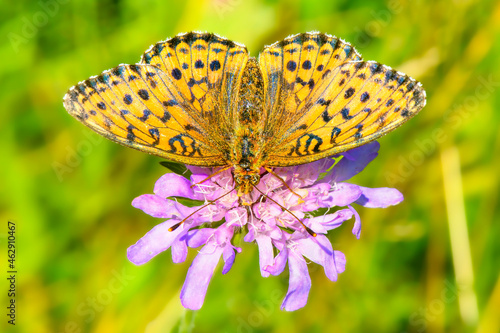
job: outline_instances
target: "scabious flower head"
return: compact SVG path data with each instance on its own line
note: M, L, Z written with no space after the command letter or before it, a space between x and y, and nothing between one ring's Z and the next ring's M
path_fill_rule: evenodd
M344 182L364 169L378 154L379 143L373 142L333 157L343 157L336 163L336 159L328 158L304 165L274 169L275 173L282 178L293 191L301 196L303 200L293 193L275 176L263 171L261 180L257 187L260 191L255 190L242 201L237 195L231 171L226 170L201 183L208 176L217 171L210 168L188 167L192 173L189 179L174 173L165 174L155 183L154 194L141 195L132 202L133 206L154 217L168 219L155 227L128 249L128 260L137 265L143 264L170 247L174 263L184 262L189 248L201 248L190 266L180 297L184 307L195 310L202 307L207 289L216 267L221 258L223 262L222 274L226 274L232 267L236 255L242 249L233 245L232 240L236 233L245 232L244 241L256 243L259 249L260 272L263 277L282 274L288 262L289 276L289 287L281 309L293 311L305 306L311 286L311 280L308 272L306 258L322 266L328 279L335 282L339 274L345 270L346 259L342 252L334 250L326 235L328 231L337 228L344 222L354 217L353 234L359 239L361 231L360 218L352 204L373 208L382 208L397 204L403 200L402 194L394 188L368 188ZM179 197L197 201L198 206L189 207L180 203ZM311 236L297 218L316 233L316 237ZM183 223L173 231L168 230L189 216ZM201 210L200 206L213 202Z

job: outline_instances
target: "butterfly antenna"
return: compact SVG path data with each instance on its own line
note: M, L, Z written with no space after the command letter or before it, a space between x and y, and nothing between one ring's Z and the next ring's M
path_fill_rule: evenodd
M168 231L172 232L173 231L177 229L180 226L189 218L204 208L214 203L218 200L224 197L233 191L236 188L234 188L232 189L214 200L208 201L208 203L204 205L190 214L181 221L178 223L169 228Z
M303 203L304 202L304 198L291 189L287 183L286 183L284 179L274 172L271 168L265 167L266 171L267 171L280 180L287 189L291 191L290 192L294 194L300 198L299 203Z
M197 185L201 184L213 177L227 170L233 166L230 165L226 167L221 169L210 175L201 181L192 185L191 184L191 188L193 188Z
M265 197L276 204L284 210L293 216L305 229L311 236L316 237L317 235L315 232L308 227L294 214L289 210L265 194L255 186L253 187Z

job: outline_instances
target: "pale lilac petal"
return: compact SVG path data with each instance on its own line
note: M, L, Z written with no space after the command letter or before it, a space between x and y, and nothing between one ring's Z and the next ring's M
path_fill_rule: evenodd
M334 259L337 273L339 274L345 271L346 262L346 258L344 254L342 252L338 251L334 251Z
M263 270L275 276L281 274L285 268L288 257L288 249L286 245L286 242L285 235L283 235L281 240L279 241L275 241L274 244L280 251L278 255L274 258L274 261L272 265L264 266Z
M240 208L235 208L227 211L225 214L225 219L227 223L228 226L234 225L242 227L243 225L247 224L248 219L248 215L247 210L243 207L238 207Z
M234 181L233 176L231 170L226 170L211 178L213 182L218 184L220 186L226 190L230 189L234 187Z
M168 229L179 221L177 220L170 220L156 226L134 244L127 249L127 257L133 264L140 265L146 263L158 254L168 249L179 235L180 234L185 231L182 225L174 231L169 231Z
M328 195L332 186L326 183L319 183L307 188L308 193L304 203L302 205L302 211L313 211L323 207L329 205L322 202Z
M353 213L348 209L343 209L335 212L336 213L322 215L308 219L306 225L310 227L313 230L318 233L322 233L326 234L328 230L334 229L340 226L344 222L352 217Z
M355 222L353 227L352 232L356 237L358 239L360 239L361 227L361 220L359 215L355 209L351 206L349 205L348 207L354 215L355 217Z
M188 250L186 243L187 242L181 241L174 241L171 247L172 257L172 259L174 263L181 263L185 261L187 256Z
M228 273L232 266L234 262L236 254L234 248L231 246L226 246L223 251L223 258L224 264L222 272L223 275Z
M261 179L261 180L257 186L257 188L261 191L266 195L272 191L283 186L284 186L283 182L275 176L269 173L269 174L264 175Z
M272 242L271 238L264 235L257 235L256 240L259 250L259 262L261 274L263 277L267 277L271 274L267 271L263 269L267 267L273 265L274 260L274 256Z
M371 161L377 157L380 144L376 141L370 143L350 150L341 154L344 157L333 167L333 172L326 176L321 182L341 182L351 178L365 168Z
M289 287L286 295L281 307L282 310L290 311L294 311L303 307L307 304L308 295L311 287L311 280L308 271L306 262L302 256L295 254L291 254L288 259L290 275L289 278Z
M403 201L404 198L401 192L396 189L392 188L368 188L359 186L363 194L356 201L356 203L365 207L372 208L385 208L389 206L398 204Z
M249 224L248 232L243 238L245 242L253 242L255 239L255 228L250 225Z
M336 189L329 193L327 197L323 199L323 203L328 205L325 207L342 206L346 206L356 201L362 194L361 189L356 185L345 183L336 183Z
M165 198L175 196L188 198L193 199L200 199L193 191L191 187L191 182L187 179L177 174L173 173L169 173L160 177L156 183L154 189L154 193L161 197Z
M221 247L211 244L207 244L198 254L193 261L188 271L185 282L182 288L180 296L182 305L186 308L193 310L197 310L202 307L209 283L212 277L223 250Z
M266 219L274 218L282 214L282 209L277 205L271 202L269 203L260 202L253 205L253 210L256 218L259 219L268 220Z
M338 276L334 259L334 252L331 244L329 240L326 236L322 235L318 235L313 238L311 237L299 240L298 243L299 243L300 253L314 262L324 267L325 275L332 281L336 281Z
M207 243L208 239L215 233L216 229L210 228L204 228L200 229L197 229L189 231L186 236L183 237L186 239L188 247L194 248L198 247Z
M202 174L206 177L211 174L213 173L211 168L207 168L201 167L196 166L186 165L186 168L190 170L192 173L193 174Z
M181 217L177 210L175 209L173 201L165 199L157 195L151 194L147 194L139 196L132 201L132 206L139 209L143 210L147 214L153 217L162 218L171 218L175 216Z
M319 234L327 234L328 230L323 224L322 221L325 216L318 216L320 217L316 217L304 220L303 223L316 233Z

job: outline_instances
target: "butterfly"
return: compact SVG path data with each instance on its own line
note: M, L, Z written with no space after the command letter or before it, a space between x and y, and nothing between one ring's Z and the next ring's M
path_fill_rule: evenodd
M339 38L318 32L297 34L265 47L257 59L249 56L246 46L210 33L190 32L157 43L144 53L139 64L124 64L81 82L70 89L64 97L64 106L69 113L94 131L115 142L173 161L195 166L232 168L235 185L240 196L251 192L253 187L258 184L262 166L271 173L273 167L283 167L309 163L368 143L395 129L418 113L425 106L426 96L421 84L408 76L376 62L363 60L353 46Z

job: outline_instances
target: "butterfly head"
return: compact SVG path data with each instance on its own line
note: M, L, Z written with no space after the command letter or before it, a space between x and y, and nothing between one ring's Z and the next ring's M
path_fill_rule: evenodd
M256 167L251 167L250 165L242 164L241 163L234 166L233 172L234 178L235 183L238 190L238 196L242 196L243 194L247 194L251 192L254 186L256 186L260 181L260 168Z

